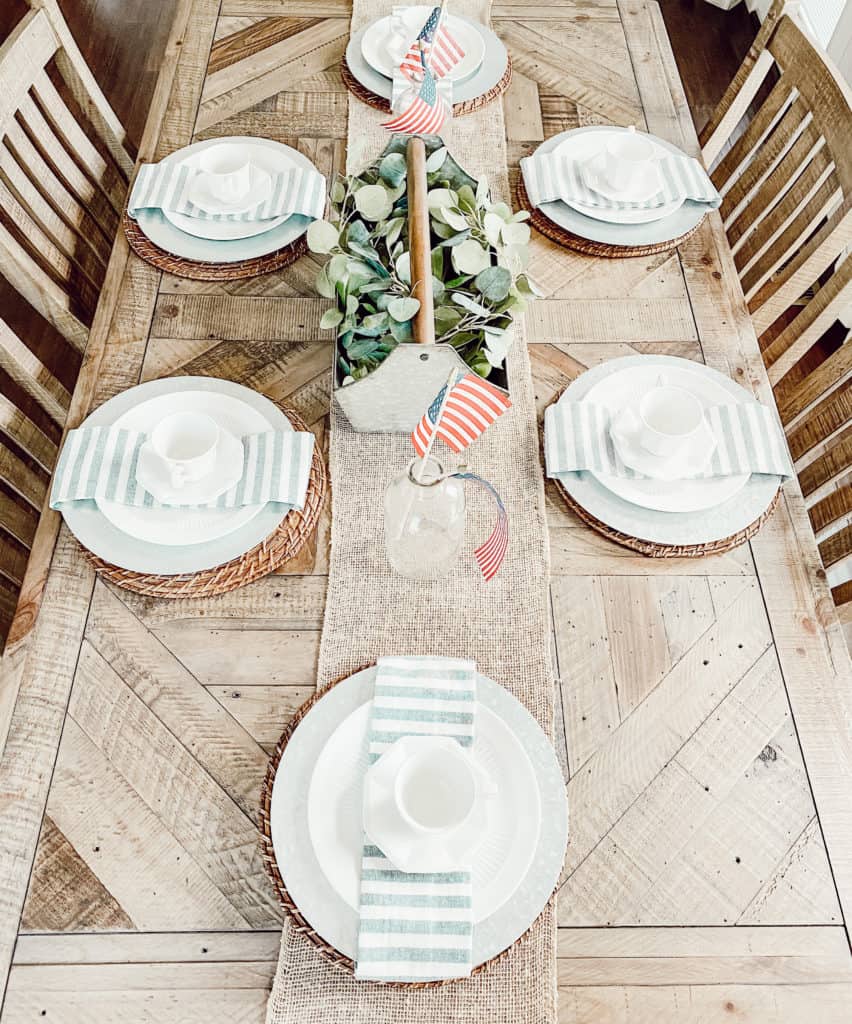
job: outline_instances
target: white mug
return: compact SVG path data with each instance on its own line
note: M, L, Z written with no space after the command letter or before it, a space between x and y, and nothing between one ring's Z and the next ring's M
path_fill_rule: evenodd
M224 203L235 203L248 196L251 186L251 163L233 146L212 147L200 155L199 168L205 172L209 189L214 197Z
M638 405L639 433L639 443L650 453L663 457L674 455L701 430L703 421L703 406L695 395L683 388L660 384L645 393Z
M465 752L456 740L440 737L408 737L408 742L414 749L401 766L394 784L394 803L404 822L417 833L444 833L458 828L469 819L478 801L496 794L496 788L490 780Z
M189 412L179 412L167 416L157 424L149 438L152 451L165 467L169 475L173 487L182 488L187 482L199 480L210 474L215 467L216 451L219 439L219 428L215 420L205 414Z
M411 32L401 12L404 8L398 9L394 8L390 18L390 28L385 45L386 51L393 65L398 66L406 55L411 41Z
M627 131L614 133L606 144L604 152L605 160L604 175L608 184L617 191L626 191L639 181L644 171L651 165L655 158L655 148L652 142L643 134L631 129Z

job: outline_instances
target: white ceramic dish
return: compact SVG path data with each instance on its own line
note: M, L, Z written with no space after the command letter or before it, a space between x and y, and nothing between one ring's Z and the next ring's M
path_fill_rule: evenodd
M140 210L136 219L140 228L150 240L163 249L180 257L194 261L221 263L239 262L272 253L291 244L305 233L311 221L309 217L294 215L273 226L263 221L262 230L252 236L222 240L198 237L183 230L165 216L161 210ZM230 137L226 140L213 139L195 143L166 157L164 162L180 162L224 141L252 144L266 149L278 161L286 160L315 172L315 166L298 151L269 139Z
M567 133L555 149L557 153L582 165L584 170L591 163L593 169L601 157L607 142L613 135L624 133L627 129L611 128L605 125L602 131L575 130ZM648 209L622 209L600 208L572 201L566 201L564 205L588 217L616 225L634 225L651 223L665 219L678 211L683 204L684 200L677 200L659 207ZM653 136L646 136L654 145L660 156L664 156L666 151ZM612 197L620 200L636 202L643 201L633 195L628 196L622 195ZM599 186L602 182L602 174L598 173L595 189L605 194Z
M593 477L614 494L643 508L664 512L696 512L716 507L736 496L748 482L750 474L702 479L632 479L592 473ZM614 414L633 404L637 397L656 385L660 375L660 368L641 362L608 375L592 387L584 397L584 401L604 406ZM733 401L730 392L720 385L713 372L703 365L687 360L677 360L677 364L665 370L665 384L683 388L694 394L704 409ZM679 458L672 462L670 469L676 477L683 461ZM655 459L653 466L665 473L665 460ZM735 401L746 401L749 397L741 390Z
M239 148L245 159L251 163L253 190L258 197L247 207L245 200L235 204L237 208L227 209L203 187L204 178L196 179L198 192L189 197L202 208L214 213L238 214L252 208L267 197L273 175L292 167L294 162L284 146L279 151L257 141L226 140L211 140L216 144L201 151L189 152L195 148L191 146L172 156L180 157L180 152L186 155L174 161L180 166L187 165L193 169L199 167L202 152L206 155L212 150ZM281 225L288 218L282 217L260 221L209 221L186 215L163 210L163 215L172 224L180 230L197 238L221 241L244 239L260 235ZM266 194L259 190L265 181L267 186Z
M166 546L204 544L228 535L251 521L265 506L257 505L225 510L205 509L137 508L98 499L97 506L106 520L130 536L151 544ZM269 423L266 417L242 399L203 391L191 391L160 395L139 403L117 419L114 425L149 433L160 420L177 410L203 413L212 416L225 431L235 438L269 429ZM197 497L198 502L211 500L218 495L209 490L210 497Z
M476 72L482 64L485 53L485 44L481 34L472 23L451 14L446 17L447 29L466 54L444 78L452 83L460 82ZM361 52L367 63L375 70L390 80L398 63L392 50L394 38L392 27L393 18L389 14L368 25L362 37ZM409 42L415 38L433 9L428 6L415 6L405 9L402 13Z
M453 103L459 103L472 100L488 92L498 84L506 73L508 58L505 46L491 29L471 19L458 17L459 21L471 26L483 39L485 48L483 60L479 68L466 78L453 83ZM369 26L351 35L346 51L346 62L351 72L358 82L373 93L390 101L392 94L392 79L380 73L365 60L362 51L362 40Z
M710 462L716 447L716 440L706 420L701 423L695 435L683 443L683 447L671 456L659 456L648 451L642 444L641 428L635 403L623 410L612 422L610 432L615 449L624 464L635 471L658 481L683 481L704 471Z
M773 501L781 482L779 476L752 474L743 488L731 498L709 511L666 513L642 507L615 494L590 472L559 474L560 484L571 497L596 518L612 528L633 537L658 544L675 545L707 544L733 536L759 519ZM580 375L566 389L561 400L582 401L598 382L625 369L639 367L647 368L654 382L662 371L670 381L673 370L696 365L687 360L670 356L642 355L625 357L604 362ZM724 389L729 401L754 401L751 395L736 383L717 371L705 367L705 372Z
M618 191L609 184L605 175L605 155L599 152L581 165L580 173L586 185L605 198L618 202L644 202L650 199L660 191L662 183L658 166L652 163L643 171L635 185L628 191Z
M247 552L275 531L288 511L288 506L269 502L244 525L222 537L207 543L179 546L155 544L132 537L107 519L93 501L70 506L63 513L66 524L85 547L109 563L135 572L169 575L197 572L221 565ZM271 430L292 430L290 422L277 406L262 395L244 386L220 379L201 377L175 377L151 381L123 392L102 405L85 420L86 425L109 425L140 402L159 395L202 391L240 399L260 414Z
M324 940L352 959L356 954L358 914L330 884L315 855L308 828L308 796L310 779L320 754L341 722L373 697L376 670L374 666L352 676L330 689L307 713L287 743L276 774L270 806L271 834L277 865L289 893L305 918ZM535 773L541 802L541 831L530 868L512 896L484 920L475 923L473 941L474 966L493 957L518 939L540 914L557 883L564 859L568 822L565 783L553 747L530 714L504 687L481 675L477 679L477 697L480 709L487 708L503 721L526 752ZM360 801L360 784L355 799Z
M234 216L249 212L270 197L272 189L272 172L251 162L247 169L249 185L247 193L238 200L231 202L224 201L213 193L210 177L204 173L193 180L189 192L189 199L197 207L208 214ZM217 154L221 148L227 152L239 148L231 144L226 147L212 147L205 152L209 154ZM250 147L258 151L260 147Z
M491 806L487 832L475 853L472 865L474 919L481 922L493 914L514 894L529 870L541 830L541 811L538 785L533 767L518 738L506 720L485 705L477 707L476 738L471 752L497 787L497 799ZM367 767L366 739L372 702L368 700L344 719L334 731L316 761L308 795L308 827L314 853L329 883L350 908L357 911L363 831L361 804L362 781Z

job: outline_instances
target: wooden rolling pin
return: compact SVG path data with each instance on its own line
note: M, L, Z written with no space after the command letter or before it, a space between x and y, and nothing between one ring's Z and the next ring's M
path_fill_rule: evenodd
M427 195L428 191L426 172L426 154L424 140L418 136L410 136L407 146L407 178L409 233L410 271L413 296L419 300L421 306L413 321L414 340L419 343L435 343L435 325L432 286L430 233Z

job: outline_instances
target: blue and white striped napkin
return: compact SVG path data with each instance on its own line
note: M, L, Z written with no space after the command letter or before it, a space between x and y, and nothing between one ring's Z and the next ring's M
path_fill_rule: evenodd
M397 870L377 847L365 840L362 861L356 977L363 980L431 980L469 976L472 965L473 912L470 870L428 873L405 873ZM379 659L368 739L368 754L371 765L399 738L410 735L436 735L453 737L465 748L473 744L476 700L476 665L474 661L440 657L387 657Z
M153 498L135 479L140 450L147 439L143 432L108 426L90 426L70 431L63 446L52 483L50 507L60 510L73 503L102 499L130 506L151 508L182 507L225 509L277 501L298 509L303 506L309 480L314 441L312 432L271 431L243 437L244 467L242 478L232 487L212 502L201 505L164 505Z
M142 209L163 209L203 220L221 222L252 222L297 214L317 219L323 217L326 195L326 179L318 171L297 166L272 176L273 184L270 197L241 214L211 214L196 206L188 197L193 180L204 172L187 164L157 163L141 165L128 200L128 214L134 218Z
M776 475L785 479L793 473L785 440L774 411L756 403L716 405L705 410L705 418L716 439L716 449L707 467L698 473L684 474L683 479L708 478L749 473ZM624 478L641 479L645 477L624 464L617 452L610 435L611 414L605 407L587 402L562 401L547 407L545 414L545 461L549 478L567 472L587 470Z
M708 209L716 209L721 203L721 197L700 162L686 155L667 154L657 161L662 180L662 187L658 193L642 202L629 202L612 200L595 191L586 184L580 162L556 151L536 153L519 161L528 197L535 207L557 200L571 201L596 208L617 210L652 209L677 200L689 200L707 205Z

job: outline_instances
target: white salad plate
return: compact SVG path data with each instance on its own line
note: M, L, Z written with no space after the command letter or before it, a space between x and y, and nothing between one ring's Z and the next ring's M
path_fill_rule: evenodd
M722 504L739 493L748 482L750 474L697 479L633 479L592 472L592 476L608 489L625 500L648 509L664 512L699 512ZM631 406L649 390L658 385L661 375L659 367L641 363L609 375L592 387L582 400L606 407L613 417ZM677 364L664 371L665 384L682 388L693 394L705 410L715 405L749 400L746 391L735 398L714 379L713 372L702 365L688 360L678 360ZM652 456L656 469L665 471L667 460ZM679 455L670 468L675 471L683 466L683 460ZM702 451L703 463L699 462L691 471L700 472L707 463ZM685 456L695 453L687 451Z
M352 902L352 860L346 854L347 869L333 872L348 895L345 899L330 881L316 855L309 827L309 796L312 776L322 753L342 722L364 706L345 748L351 751L354 736L364 736L375 685L376 667L366 668L334 686L308 711L287 742L275 777L270 808L271 837L277 866L289 894L302 915L325 941L353 960L356 955L358 927L357 898ZM480 674L477 678L477 716L484 735L490 733L492 718L498 718L526 753L536 779L540 805L540 828L532 860L520 883L498 908L474 924L473 959L474 966L492 958L517 940L542 912L558 881L563 863L568 831L568 814L564 779L554 749L532 716L504 687ZM348 777L353 793L340 798L340 805L350 807L352 800L360 808L363 772L354 777L340 765L335 774ZM347 811L342 829L360 845L364 838L353 830L351 812ZM519 823L512 824L513 831L521 831ZM351 769L358 762L346 762Z
M218 474L187 485L180 493L179 500L193 505L212 501L239 480L227 463L243 456L241 441L236 438L269 430L269 422L258 410L239 398L199 391L160 395L139 403L117 419L113 425L150 434L158 422L175 412L192 412L211 416L230 437L230 442L220 443L217 457L224 462ZM208 543L236 530L247 523L263 509L263 504L230 509L216 509L133 507L97 498L97 507L109 522L136 539L159 545L186 545ZM141 451L137 480L158 502L167 497L165 491L153 490L146 485L151 482L145 475ZM172 489L164 472L160 470L159 481L166 490Z
M256 223L248 222L233 222L241 231L247 227L257 230L253 235L221 239L202 237L185 230L158 209L139 210L136 218L140 228L149 239L161 248L180 257L194 261L221 263L239 262L272 253L293 243L307 231L312 218L300 215ZM269 139L257 138L229 137L225 139L213 139L195 143L164 158L164 163L179 163L196 157L207 149L228 142L265 150L265 158L261 166L275 172L295 165L311 171L317 170L311 161L294 149ZM185 218L192 221L195 228L202 223L207 227L218 222L203 222L195 218Z
M241 526L209 542L180 545L156 543L131 536L108 518L95 502L77 502L63 509L63 517L70 530L87 549L111 564L131 571L161 575L175 575L197 572L216 567L244 554L273 533L289 510L289 505L269 502ZM292 425L279 407L262 395L244 386L220 379L188 376L159 379L128 389L103 404L83 422L88 426L109 426L137 405L159 396L203 392L210 393L217 402L224 398L238 398L260 415L255 423L263 422L262 430L292 430Z
M513 895L529 871L541 830L541 811L538 782L530 760L508 722L489 707L479 704L476 710L476 729L471 754L498 790L496 798L489 803L488 828L473 855L472 868L474 921L480 922L491 916ZM368 733L372 701L367 701L346 717L333 732L315 763L308 794L308 828L314 853L329 883L350 908L358 910L361 855L364 838L361 800L364 775L368 766L366 737Z
M240 157L251 163L252 192L256 197L248 204L244 198L231 209L215 198L205 185L205 177L199 176L192 184L191 200L209 213L242 214L255 207L269 197L273 175L291 168L295 164L287 152L277 151L254 140L218 140L204 152L208 153L212 150L239 151ZM282 224L287 218L283 216L259 221L212 221L164 210L163 216L177 228L197 238L220 241L250 238L264 233ZM178 165L198 169L201 153L189 151L194 147L188 147L183 158L176 161Z
M782 480L778 475L751 474L743 488L726 501L710 509L688 512L664 512L643 507L616 494L591 472L557 473L560 485L570 497L602 523L626 535L657 544L678 545L706 544L726 539L749 527L762 516L774 501ZM698 365L678 357L658 355L637 355L605 361L577 377L564 391L559 401L582 401L598 383L627 369L641 368L651 387L663 372L668 383L676 383L674 372L678 369L698 370ZM727 401L754 402L754 398L742 387L718 371L704 367L701 372L724 389ZM658 480L652 484L658 488L662 486Z
M391 79L405 52L405 47L400 46L398 57L394 50L395 36L393 29L393 16L387 15L370 24L362 37L361 53L370 66L385 77ZM485 53L485 44L482 36L471 23L453 15L447 15L446 28L466 54L444 78L450 82L460 82L476 72L482 64ZM425 23L433 8L426 6L412 6L400 12L406 28L407 42L411 43Z
M601 131L588 132L581 130L569 132L557 146L556 151L559 155L579 164L582 172L589 167L597 182L589 186L606 197L628 202L640 202L649 197L648 184L644 184L645 193L608 195L603 190L603 175L599 172L595 174L596 165L601 162L606 145L614 136L626 133L627 129L605 127ZM646 209L620 209L592 206L571 200L565 200L565 205L588 217L617 225L632 225L652 223L668 217L680 209L685 200L679 199L658 207ZM666 150L653 136L644 135L654 146L657 158L666 156Z

